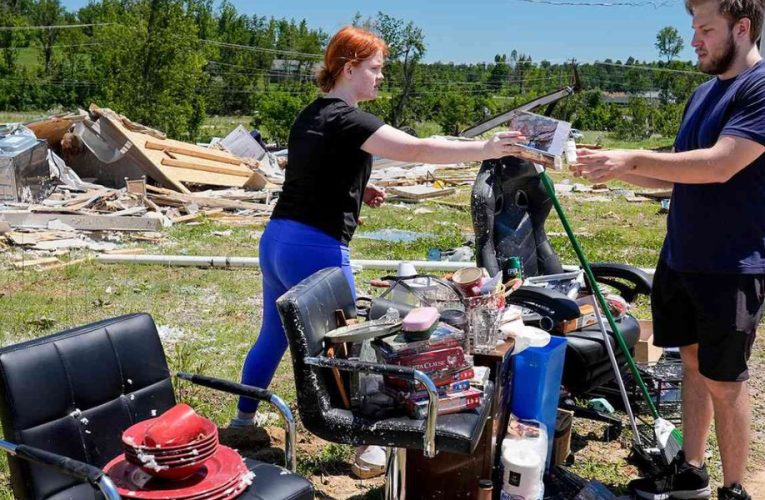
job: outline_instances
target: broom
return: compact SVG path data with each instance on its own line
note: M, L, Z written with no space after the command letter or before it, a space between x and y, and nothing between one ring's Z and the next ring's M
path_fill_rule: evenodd
M589 284L595 295L600 308L604 312L616 340L624 355L631 372L640 389L654 420L654 429L658 447L667 463L671 462L682 448L682 436L679 430L670 422L661 417L651 397L619 328L596 281L589 264L574 234L556 195L553 183L542 166L536 166L546 191L551 199L561 222L588 280Z

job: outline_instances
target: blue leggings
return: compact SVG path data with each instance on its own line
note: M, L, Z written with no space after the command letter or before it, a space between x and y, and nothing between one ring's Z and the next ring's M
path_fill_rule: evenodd
M263 388L268 387L287 347L287 341L275 301L289 289L317 271L329 267L342 267L355 298L355 287L350 265L349 249L339 241L316 228L289 219L274 219L269 222L261 238L259 254L263 286L263 313L262 324L259 336L245 359L242 374L242 383ZM258 405L257 401L246 398L240 398L238 408L242 412L256 412Z

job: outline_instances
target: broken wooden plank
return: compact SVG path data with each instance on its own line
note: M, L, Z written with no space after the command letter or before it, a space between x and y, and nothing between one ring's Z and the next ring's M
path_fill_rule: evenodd
M103 253L111 255L136 255L145 253L145 248L135 247L133 248L124 248L120 249L108 250Z
M98 215L43 214L23 211L5 211L0 213L0 221L4 221L14 227L48 228L52 222L56 227L62 225L76 230L97 231L103 230L118 231L158 231L161 227L161 220L145 217L134 217Z
M228 175L242 177L251 178L252 173L248 168L247 171L233 169L219 166L205 165L200 164L187 161L172 159L168 158L164 158L160 161L162 165L168 167L180 168L190 170Z
M150 195L153 199L160 202L169 202L169 204L177 206L181 204L194 203L201 207L218 208L243 209L258 210L271 212L273 207L271 205L245 202L220 198L216 198L177 193L170 190L147 185L147 190L157 194Z
M226 154L221 151L220 153L214 152L213 150L207 151L181 146L151 141L146 141L145 148L152 150L156 150L176 153L187 156L221 162L239 166L243 163L240 158Z
M457 191L453 188L438 188L422 185L417 185L415 186L406 186L392 187L388 190L390 194L399 197L411 200L422 200L432 198L447 196L455 193Z
M199 211L195 213L182 216L176 217L169 219L174 223L180 223L198 219L202 217L209 217L216 214L223 213L224 209L222 208L216 208L214 209Z
M55 257L45 257L47 258L42 258L27 260L27 259L12 263L13 267L20 269L29 267L45 265L58 263L61 261Z

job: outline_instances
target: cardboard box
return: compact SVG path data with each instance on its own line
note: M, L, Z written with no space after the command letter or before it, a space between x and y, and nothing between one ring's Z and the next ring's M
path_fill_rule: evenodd
M580 312L580 316L577 318L559 323L555 328L556 331L563 333L568 333L593 325L597 323L597 318L595 314L594 308L591 304L587 303L579 305Z
M571 445L572 427L574 412L569 410L557 409L556 425L553 444L552 462L551 465L564 465L571 453Z
M653 345L653 326L651 320L640 320L640 338L635 346L635 360L639 363L657 363L663 354L663 347L658 347Z

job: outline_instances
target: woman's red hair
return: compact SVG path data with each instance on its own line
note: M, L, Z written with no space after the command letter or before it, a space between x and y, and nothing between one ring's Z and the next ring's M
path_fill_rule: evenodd
M345 65L350 62L354 67L381 50L385 57L389 54L388 46L381 38L366 30L351 26L346 26L336 33L330 41L324 55L324 64L318 75L318 82L323 92L329 92L335 85Z

